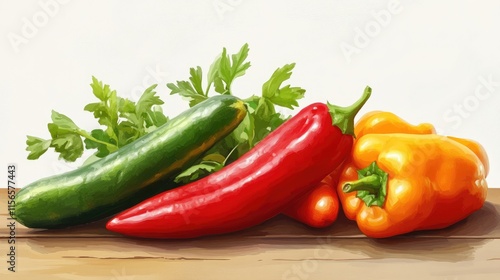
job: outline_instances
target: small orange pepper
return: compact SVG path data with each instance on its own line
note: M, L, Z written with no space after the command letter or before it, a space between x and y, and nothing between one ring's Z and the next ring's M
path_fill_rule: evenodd
M311 227L318 228L323 228L329 226L335 222L337 218L340 206L336 188L338 182L341 168L337 168L335 171L328 175L311 190L302 197L296 201L292 202L290 206L283 210L282 213Z

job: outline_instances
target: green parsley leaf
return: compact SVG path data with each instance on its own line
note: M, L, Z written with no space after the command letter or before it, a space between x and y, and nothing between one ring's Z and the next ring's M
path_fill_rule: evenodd
M268 81L263 84L262 91L262 96L270 100L273 104L291 109L294 107L298 107L298 103L297 100L303 98L305 93L305 90L299 87L291 87L288 85L281 87L282 83L289 79L295 66L295 62L291 64L288 64L276 70Z
M118 132L119 130L118 139L119 139L118 146L121 147L125 146L130 143L131 143L140 137L140 133L133 122L127 121L121 121L118 126ZM135 119L135 115L133 115L134 117Z
M244 44L241 48L239 52L230 56L227 53L226 48L223 48L222 54L220 58L219 67L219 76L221 80L225 83L225 87L223 92L220 91L220 87L218 92L224 94L232 94L231 90L231 86L234 79L241 76L245 74L246 70L251 66L250 62L245 62L248 56L249 50L248 44Z
M27 135L27 140L26 142L27 146L26 150L30 152L28 156L28 159L32 160L37 159L47 151L50 146L51 142L51 140L47 140L32 136Z
M223 168L226 164L229 158L237 148L237 145L228 153L227 158L218 153L210 153L210 151L202 158L200 163L194 165L188 168L175 177L174 181L176 183L181 183L186 184L197 180L202 178Z
M67 133L62 130L58 132L57 126L51 126L51 133L55 135L51 141L50 147L54 148L55 151L60 154L58 159L63 159L67 161L73 162L83 154L83 145L82 141L80 137L77 133Z
M260 98L260 99L253 115L264 121L268 121L270 120L272 115L276 113L274 105L269 99L265 98Z
M106 130L105 130L109 137L115 141L115 143L118 142L118 138L116 134L117 130L118 122L118 103L116 91L110 89L110 85L105 85L94 77L91 77L93 81L91 85L94 95L101 101L97 103L91 103L85 106L84 109L86 111L92 112L95 118L98 119L99 124L106 126Z
M224 86L220 77L219 76L219 70L220 66L221 56L218 56L211 65L208 72L207 79L207 87L205 91L205 95L208 95L211 86L213 85L214 83L216 92L221 92L224 90Z
M148 113L148 111L151 111L153 106L156 105L161 105L165 103L157 96L156 97L156 92L153 90L158 86L155 84L145 90L143 94L137 102L135 109L136 114L138 117L142 117L143 115Z
M210 153L205 156L201 159L200 163L194 165L188 168L175 177L174 182L186 184L193 181L200 179L208 175L221 169L224 165L227 159L219 153Z
M174 180L175 183L179 183L186 184L200 179L204 177L221 169L222 165L216 162L208 161L201 161L201 162L190 167L185 170L177 176Z
M189 106L192 107L201 102L207 99L207 98L204 94L200 94L196 91L191 83L187 81L177 81L176 84L172 83L167 84L167 86L171 91L170 95L177 94L178 94L186 98L189 102Z
M139 131L140 136L149 133L145 128L153 126L157 127L154 121L157 120L156 124L161 123L163 124L166 120L166 118L161 111L153 111L155 105L161 105L165 103L157 96L154 90L157 86L156 84L144 90L145 91L138 101L135 107L135 113L137 118L136 125Z
M92 77L92 81L91 85L93 92L93 93L99 100L104 101L108 100L109 98L110 93L110 89L109 85L105 85L103 86L102 82L98 81L93 75Z
M201 95L205 95L202 88L202 71L201 67L197 66L196 68L190 68L190 78L189 78L197 94Z
M82 155L84 150L82 140L80 136L81 130L70 118L53 110L51 117L53 122L48 124L48 129L51 135L52 139L50 147L53 147L56 152L60 154L59 158L70 162L74 161Z
M161 126L167 122L168 122L169 118L164 115L162 110L161 107L156 107L156 106L149 110L148 110L144 119L146 124L147 129L151 128L155 129Z
M147 88L136 104L132 101L118 96L116 92L107 85L92 77L91 90L98 101L86 105L83 110L91 112L98 121L100 127L88 132L80 128L68 117L52 110L52 123L47 124L51 137L50 141L28 135L27 146L26 150L29 151L28 159L37 159L51 147L60 154L60 158L69 161L73 161L82 156L84 149L94 149L98 150L84 163L86 164L97 158L102 158L148 133L167 122L168 118L163 113L160 106L165 103L157 96L155 91L156 85Z
M204 92L202 83L203 79L203 72L200 66L194 68L190 68L190 74L189 81L176 81L176 83L168 83L167 87L171 90L170 95L178 94L186 98L189 102L189 106L191 107L207 99L211 86L213 85L216 92L222 94L231 94L231 86L235 78L239 77L245 74L245 71L250 67L250 63L245 61L248 56L249 49L248 44L244 44L238 53L231 55L227 55L227 51L224 47L222 54L218 56L210 66L207 76L207 84Z
M178 94L188 99L189 101L189 106L192 107L208 98L207 94L208 92L208 89L213 81L214 80L209 78L209 82L207 90L207 93L203 93L202 84L202 71L201 67L197 66L196 68L190 68L190 74L189 81L177 81L176 84L172 83L168 83L167 86L171 91L170 95ZM217 71L211 69L212 73L209 75L215 75L218 73L213 71Z
M252 139L253 139L253 119L252 115L247 113L247 114L241 123L236 127L231 134L236 141L233 145L232 143L233 147L237 143L241 143L246 142Z
M120 114L127 113L135 113L136 109L136 104L130 100L119 97L117 97L118 103L118 111Z
M76 133L65 133L63 134L59 134L56 138L52 140L51 145L55 150L56 152L60 153L59 158L72 162L82 156L84 149L82 140L80 136Z
M70 118L63 114L61 114L53 110L52 109L52 113L51 118L53 122L52 125L58 127L56 128L58 129L53 131L68 132L75 132L79 130L80 129ZM52 130L51 132L49 127L49 130L52 134Z
M95 155L100 158L104 157L110 153L110 151L107 146L102 142L108 143L114 143L113 139L110 138L106 132L101 129L95 129L91 131L91 136L96 139L101 141L101 142L97 142L88 138L84 140L86 150L87 149L96 149L98 150Z

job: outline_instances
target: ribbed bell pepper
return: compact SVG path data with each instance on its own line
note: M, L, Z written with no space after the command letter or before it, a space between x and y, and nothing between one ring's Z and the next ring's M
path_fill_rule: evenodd
M436 135L433 127L428 124L413 126L393 114L385 112L375 112L364 116L356 126L357 140L354 144L352 156L344 168L337 188L344 212L349 219L356 220L361 231L368 236L378 238L389 237L414 231L443 228L462 220L475 211L481 208L485 201L487 189L486 177L489 169L488 157L480 144L472 140Z

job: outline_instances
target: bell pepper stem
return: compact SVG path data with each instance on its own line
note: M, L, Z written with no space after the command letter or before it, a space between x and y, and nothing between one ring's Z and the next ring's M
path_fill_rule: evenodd
M355 137L354 132L354 119L356 115L369 98L371 95L371 89L368 85L364 91L363 95L355 103L351 105L346 107L342 107L328 103L327 103L332 119L332 125L336 126L340 128L343 134L351 135Z
M357 191L367 191L372 194L377 193L380 191L381 186L380 182L380 178L381 177L376 174L372 174L372 175L367 176L357 180L356 181L346 182L343 186L342 190L346 193Z
M379 167L375 161L367 167L358 171L358 178L357 180L344 183L342 189L344 193L357 192L356 197L360 198L368 207L373 206L378 206L382 207L384 204L386 199L387 193L388 173L383 170Z

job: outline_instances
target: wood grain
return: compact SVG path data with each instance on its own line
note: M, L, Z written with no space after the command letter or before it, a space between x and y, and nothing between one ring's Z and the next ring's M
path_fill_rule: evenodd
M6 254L9 231L5 226L0 228L0 248L3 255L0 279L42 279L111 279L115 280L138 279L307 279L357 279L364 278L389 279L500 279L500 189L490 189L487 202L484 207L463 221L447 229L414 233L394 238L379 240L370 239L361 234L354 223L342 218L328 229L316 230L308 228L284 216L280 216L253 228L233 234L189 240L150 240L127 238L104 230L105 220L90 224L61 230L33 230L16 223L16 237L17 273L7 271ZM0 214L3 225L7 222L6 196L2 196Z

